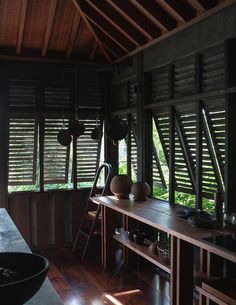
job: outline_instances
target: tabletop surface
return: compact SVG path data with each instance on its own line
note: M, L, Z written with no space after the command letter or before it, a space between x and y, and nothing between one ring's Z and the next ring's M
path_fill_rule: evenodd
M1 208L0 211L0 252L24 252L31 253L31 251L8 214L5 209ZM46 279L39 291L27 302L26 301L25 305L63 305L63 304L59 297L57 293L48 279Z

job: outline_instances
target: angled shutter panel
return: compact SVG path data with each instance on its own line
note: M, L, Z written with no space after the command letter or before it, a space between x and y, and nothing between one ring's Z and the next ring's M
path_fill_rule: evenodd
M16 118L10 118L9 125L9 164L8 185L31 185L35 184L36 176L36 166L37 144L37 137L38 131L37 126L37 122L35 118L20 119Z
M190 95L195 93L196 89L196 72L195 74L196 67L195 58L196 57L193 56L186 58L176 63L174 69L174 96L177 97L181 97Z
M70 106L70 92L69 88L51 87L45 87L44 90L44 98L45 106L48 107L69 108Z
M203 91L206 92L218 89L223 89L225 86L225 56L224 45L220 45L217 47L215 47L209 50L208 50L202 54L202 81Z
M132 126L131 133L130 132L131 140L131 164L133 168L135 175L136 177L137 175L137 141L135 135L135 131L134 126ZM134 179L134 177L131 178Z
M36 105L36 86L32 84L32 85L22 83L22 82L13 81L9 81L8 90L8 96L9 106L12 107L35 107Z
M80 120L80 122L84 124L85 128L85 133L77 139L77 182L93 182L95 177L96 171L98 167L99 163L100 156L101 140L97 141L91 139L91 132L96 126L96 120L92 119L88 120Z
M62 129L63 120L55 118L45 119L44 140L44 184L68 183L68 171L69 153L70 147L66 147L59 144L57 140L57 136L58 132ZM65 120L66 129L68 126L68 120Z
M156 70L152 73L152 101L153 103L166 100L169 98L169 90L170 92L169 85L169 76L168 67L166 66L167 67L163 67Z

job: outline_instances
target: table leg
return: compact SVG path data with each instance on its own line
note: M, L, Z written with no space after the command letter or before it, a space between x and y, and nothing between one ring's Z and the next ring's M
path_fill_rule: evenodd
M178 238L172 236L171 239L171 295L170 293L171 301L171 305L189 305L193 303L193 246L189 243Z
M113 211L105 206L102 205L101 213L102 217L102 266L106 269L111 269L115 267L116 260L115 258L116 250L115 245L115 241L113 238L113 236L115 232L116 224L116 220L115 216L114 211Z

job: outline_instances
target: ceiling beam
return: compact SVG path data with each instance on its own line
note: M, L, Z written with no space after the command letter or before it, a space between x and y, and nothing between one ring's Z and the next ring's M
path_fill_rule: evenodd
M96 26L106 35L116 44L127 53L128 52L130 51L120 43L115 37L115 34L114 36L112 35L105 29L101 26L92 18L86 14L85 14L88 20L92 21L90 22L92 23Z
M162 32L166 32L168 29L165 25L165 24L161 22L157 19L141 4L138 1L134 0L129 0L132 4L133 5L138 9L139 9L142 14L152 21L152 22L159 30L160 28Z
M164 9L168 12L175 18L178 23L181 23L185 21L183 17L176 11L164 0L154 0L163 7L163 9Z
M99 16L96 10L95 10L89 5L85 2L84 1L82 6L81 4L81 8L88 19L93 23L104 33L108 36L127 53L135 48L135 44L131 43L128 39L115 28L105 19L101 16Z
M94 59L97 48L97 44L96 41L94 41L91 51L89 55L89 60L93 60Z
M149 40L152 40L153 38L146 30L131 18L129 14L122 9L115 3L111 0L104 0L111 6L122 16L131 24L141 33Z
M70 57L71 54L74 46L78 31L80 24L81 19L80 15L76 11L74 18L72 27L68 42L67 47L65 53L67 58Z
M128 58L150 47L167 38L177 33L202 20L233 4L235 4L235 0L225 0L210 10L203 13L202 14L197 16L191 20L182 24L173 30L168 32L153 40L137 48L133 51L115 61L115 63L119 63Z
M45 35L43 45L41 52L41 55L44 56L46 55L48 49L49 41L52 29L54 17L56 9L57 4L57 0L51 0L49 10L47 23Z
M125 30L115 22L114 22L112 18L111 18L100 9L97 4L95 5L92 1L88 0L87 1L87 3L92 7L105 19L115 28L121 33L128 39L137 46L141 45L140 44L137 39L134 38L136 37L132 37L127 31L127 29Z
M207 10L208 10L216 6L219 2L219 0L197 0L197 2Z
M165 0L165 2L169 4L169 6L173 8L178 14L182 16L182 18L186 21L188 21L192 19L197 16L197 11L191 6L185 1L187 0L177 0L179 1L173 0Z
M108 61L111 61L111 59L109 55L101 42L98 38L93 28L87 19L85 15L81 9L79 4L78 1L79 0L72 0L72 1L81 17L88 28L93 36L95 40L101 49L105 57Z
M197 12L197 14L200 14L206 11L206 9L196 0L187 0L187 1Z
M21 7L19 23L18 30L17 43L16 48L16 52L17 54L21 54L21 53L23 38L25 23L26 18L26 14L28 2L27 0L21 0Z

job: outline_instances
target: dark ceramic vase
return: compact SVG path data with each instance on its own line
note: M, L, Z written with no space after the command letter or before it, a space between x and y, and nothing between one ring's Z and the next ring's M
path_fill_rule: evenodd
M61 129L58 133L57 138L58 142L63 146L67 146L71 143L72 139L72 138L69 132L67 132L69 131L65 129Z
M118 175L114 176L112 180L111 179L110 188L111 192L119 199L127 199L129 198L130 190L131 192L132 181L130 177L128 175L122 174L123 175Z
M69 124L69 129L68 127L69 133L73 136L78 137L84 134L85 130L84 124L78 121L79 120L74 120L73 122Z
M131 192L134 196L134 200L137 201L142 201L147 200L147 197L150 193L150 186L145 182L137 182L132 185Z

